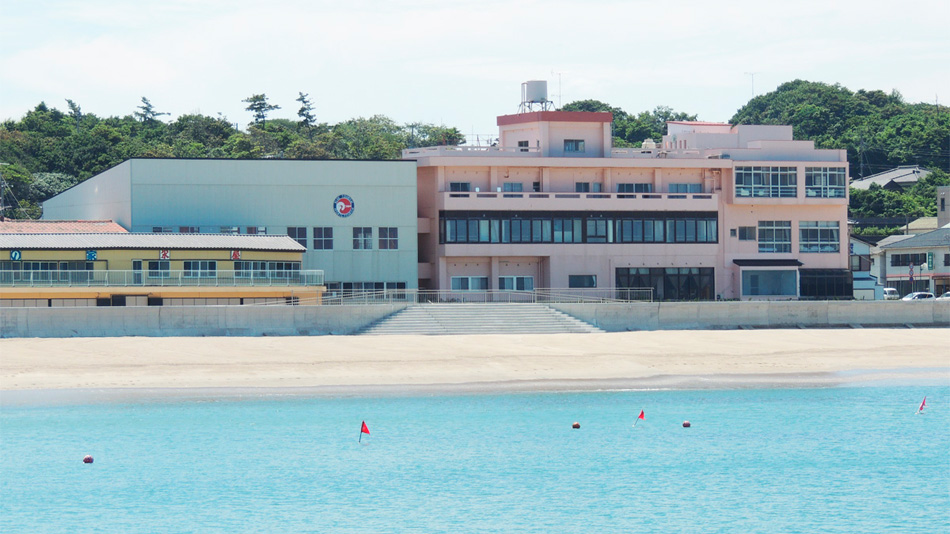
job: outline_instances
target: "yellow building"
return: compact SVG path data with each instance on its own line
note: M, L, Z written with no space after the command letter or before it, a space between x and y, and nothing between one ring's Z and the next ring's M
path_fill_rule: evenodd
M64 234L0 234L0 307L232 305L263 304L317 305L325 291L322 271L305 271L300 268L304 247L288 236L201 234L144 234L124 233Z

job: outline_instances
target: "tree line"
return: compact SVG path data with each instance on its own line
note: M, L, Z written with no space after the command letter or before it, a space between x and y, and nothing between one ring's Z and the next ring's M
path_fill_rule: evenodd
M19 119L0 122L0 160L6 204L19 203L22 209L5 211L11 217L38 217L42 201L127 159L146 157L193 158L397 159L406 147L464 144L464 135L456 128L423 123L400 124L383 115L356 118L334 124L319 121L309 94L299 92L296 119L269 118L280 106L271 103L265 94L254 94L242 100L254 119L243 131L222 115L185 114L169 121L146 96L135 110L122 117L102 117L83 112L79 103L67 99L65 112L41 102ZM931 104L905 102L899 93L861 90L854 92L838 85L795 80L751 100L730 119L731 124L785 124L793 126L795 138L814 140L817 148L846 149L853 177L865 176L900 165L917 164L935 171L921 185L906 192L894 192L872 187L869 191L851 190L851 217L916 217L934 214L935 207L930 192L935 186L950 183L944 169L950 169L950 110ZM613 113L613 144L618 147L637 147L647 138L659 141L666 132L666 120L697 120L697 115L662 107L633 113L597 100L582 100L562 106L564 111L607 111Z

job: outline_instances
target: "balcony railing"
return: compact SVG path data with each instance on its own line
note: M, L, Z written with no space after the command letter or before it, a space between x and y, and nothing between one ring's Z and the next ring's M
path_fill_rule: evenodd
M143 270L139 271L127 270L0 270L0 286L13 287L74 287L109 286L161 286L166 287L191 286L324 286L324 270L276 271L237 271L159 270L155 271Z

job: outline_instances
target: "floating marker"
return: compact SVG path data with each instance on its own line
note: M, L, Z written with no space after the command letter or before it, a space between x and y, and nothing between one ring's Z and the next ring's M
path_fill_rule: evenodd
M87 464L91 464L94 462L94 458L90 455L86 455L83 459L83 463Z
M575 422L572 424L572 428L575 429L580 429L580 424L579 422Z

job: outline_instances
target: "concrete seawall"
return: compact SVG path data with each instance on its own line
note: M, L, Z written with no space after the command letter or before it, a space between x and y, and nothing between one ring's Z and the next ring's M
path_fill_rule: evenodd
M345 335L352 334L381 319L406 307L406 302L375 305L343 306L272 306L118 307L62 308L0 308L0 338L24 337L241 336ZM852 301L813 301L731 302L674 302L652 303L551 304L551 307L610 332L646 330L713 329L860 326L874 327L907 325L950 327L950 302Z
M351 334L368 325L405 307L405 302L390 304L350 306L218 306L47 308L0 308L0 337L51 337L200 336L260 336L339 335Z
M950 302L856 301L802 301L748 302L730 301L726 302L601 303L581 304L551 304L551 307L610 332L643 330L766 328L852 326L856 325L872 327L907 325L950 327Z

